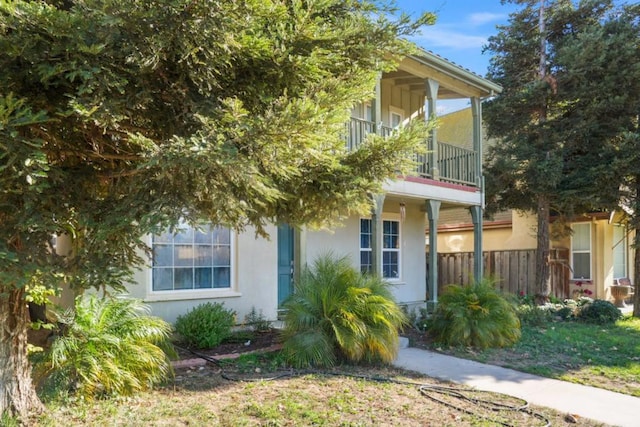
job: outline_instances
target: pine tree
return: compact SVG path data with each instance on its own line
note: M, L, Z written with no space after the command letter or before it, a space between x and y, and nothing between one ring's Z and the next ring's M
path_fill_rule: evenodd
M140 236L177 223L180 217L191 223L204 220L241 230L250 225L263 235L266 223L280 221L292 224L324 223L368 207L368 195L380 190L382 182L410 164L403 153L410 153L425 133L418 126L390 139L374 139L355 152L347 153L342 137L349 110L356 103L372 96L375 79L413 49L402 39L433 18L429 13L413 21L380 2L331 0L318 2L177 0L173 1L24 1L0 2L0 325L0 411L25 416L41 407L30 381L26 349L27 313L24 290L36 277L45 286L57 287L63 282L80 291L89 287L120 286L139 263ZM56 254L50 239L53 235L73 237L73 254Z
M511 208L535 212L537 216L536 290L540 300L546 300L550 292L549 253L549 217L552 212L561 218L606 209L613 209L618 205L623 169L612 167L620 156L620 137L631 129L637 114L637 98L639 91L637 80L637 35L633 36L637 16L631 8L615 9L610 1L587 0L576 3L569 0L545 1L513 1L524 6L511 16L508 26L500 28L498 34L490 39L487 49L494 53L488 77L503 85L503 94L488 103L484 115L490 135L500 141L489 151L486 170L489 210Z

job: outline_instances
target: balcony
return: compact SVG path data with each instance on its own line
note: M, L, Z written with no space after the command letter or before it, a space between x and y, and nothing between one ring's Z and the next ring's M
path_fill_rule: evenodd
M427 138L427 154L415 154L417 176L452 183L477 187L479 174L477 163L478 152L443 142L437 142L437 150L433 150L433 142ZM348 150L354 150L363 142L367 134L375 133L376 127L374 122L352 117L346 129L346 142ZM381 125L380 134L385 137L392 134L393 128ZM439 174L435 177L432 173L434 168L430 165L435 165Z

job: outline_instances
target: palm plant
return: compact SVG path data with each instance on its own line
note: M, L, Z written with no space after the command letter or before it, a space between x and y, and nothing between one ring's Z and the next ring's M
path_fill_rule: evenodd
M394 300L387 283L379 277L361 275L351 264L347 257L338 258L329 253L316 259L312 267L304 269L293 293L283 304L286 311L284 319L284 336L283 351L289 363L297 367L316 366L332 366L341 358L356 362L392 361L397 354L399 329L406 323L406 316Z
M468 346L480 348L509 346L518 341L521 335L520 322L514 306L505 299L495 288L493 281L485 278L481 281L467 286L449 285L441 296L437 307L434 313L429 331L433 335L435 340L446 345L462 346Z
M73 387L78 395L88 398L104 395L130 395L137 391L144 390L162 381L171 373L171 367L167 352L171 350L168 340L171 333L171 326L162 319L148 315L150 309L139 300L121 297L99 298L92 296L85 299L76 299L75 311L68 310L60 314L60 321L65 325L60 336L54 340L43 361L36 366L36 372L45 383L50 379L61 381L65 387Z

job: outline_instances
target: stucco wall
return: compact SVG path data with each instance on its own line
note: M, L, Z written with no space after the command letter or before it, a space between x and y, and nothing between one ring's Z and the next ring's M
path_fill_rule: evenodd
M536 221L535 217L515 211L511 212L511 224L507 224L501 228L486 228L483 232L483 251L536 249L536 237L535 233ZM438 232L438 248L439 252L449 253L462 252L472 252L474 243L473 230L466 229L460 231ZM485 222L486 225L491 222Z

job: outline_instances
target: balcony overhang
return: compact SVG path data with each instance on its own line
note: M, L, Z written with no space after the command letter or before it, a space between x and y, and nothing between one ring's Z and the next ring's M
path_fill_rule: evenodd
M481 99L497 95L502 91L502 87L462 67L426 50L421 50L416 54L406 57L400 63L397 70L383 75L383 80L392 79L395 86L402 86L414 92L425 92L425 79L432 79L439 82L438 99L455 99L476 97Z
M419 177L410 176L408 177L400 177L395 180L388 180L383 187L385 193L389 196L395 196L408 199L435 200L448 204L467 206L483 206L483 195L479 188L472 187L428 179Z

